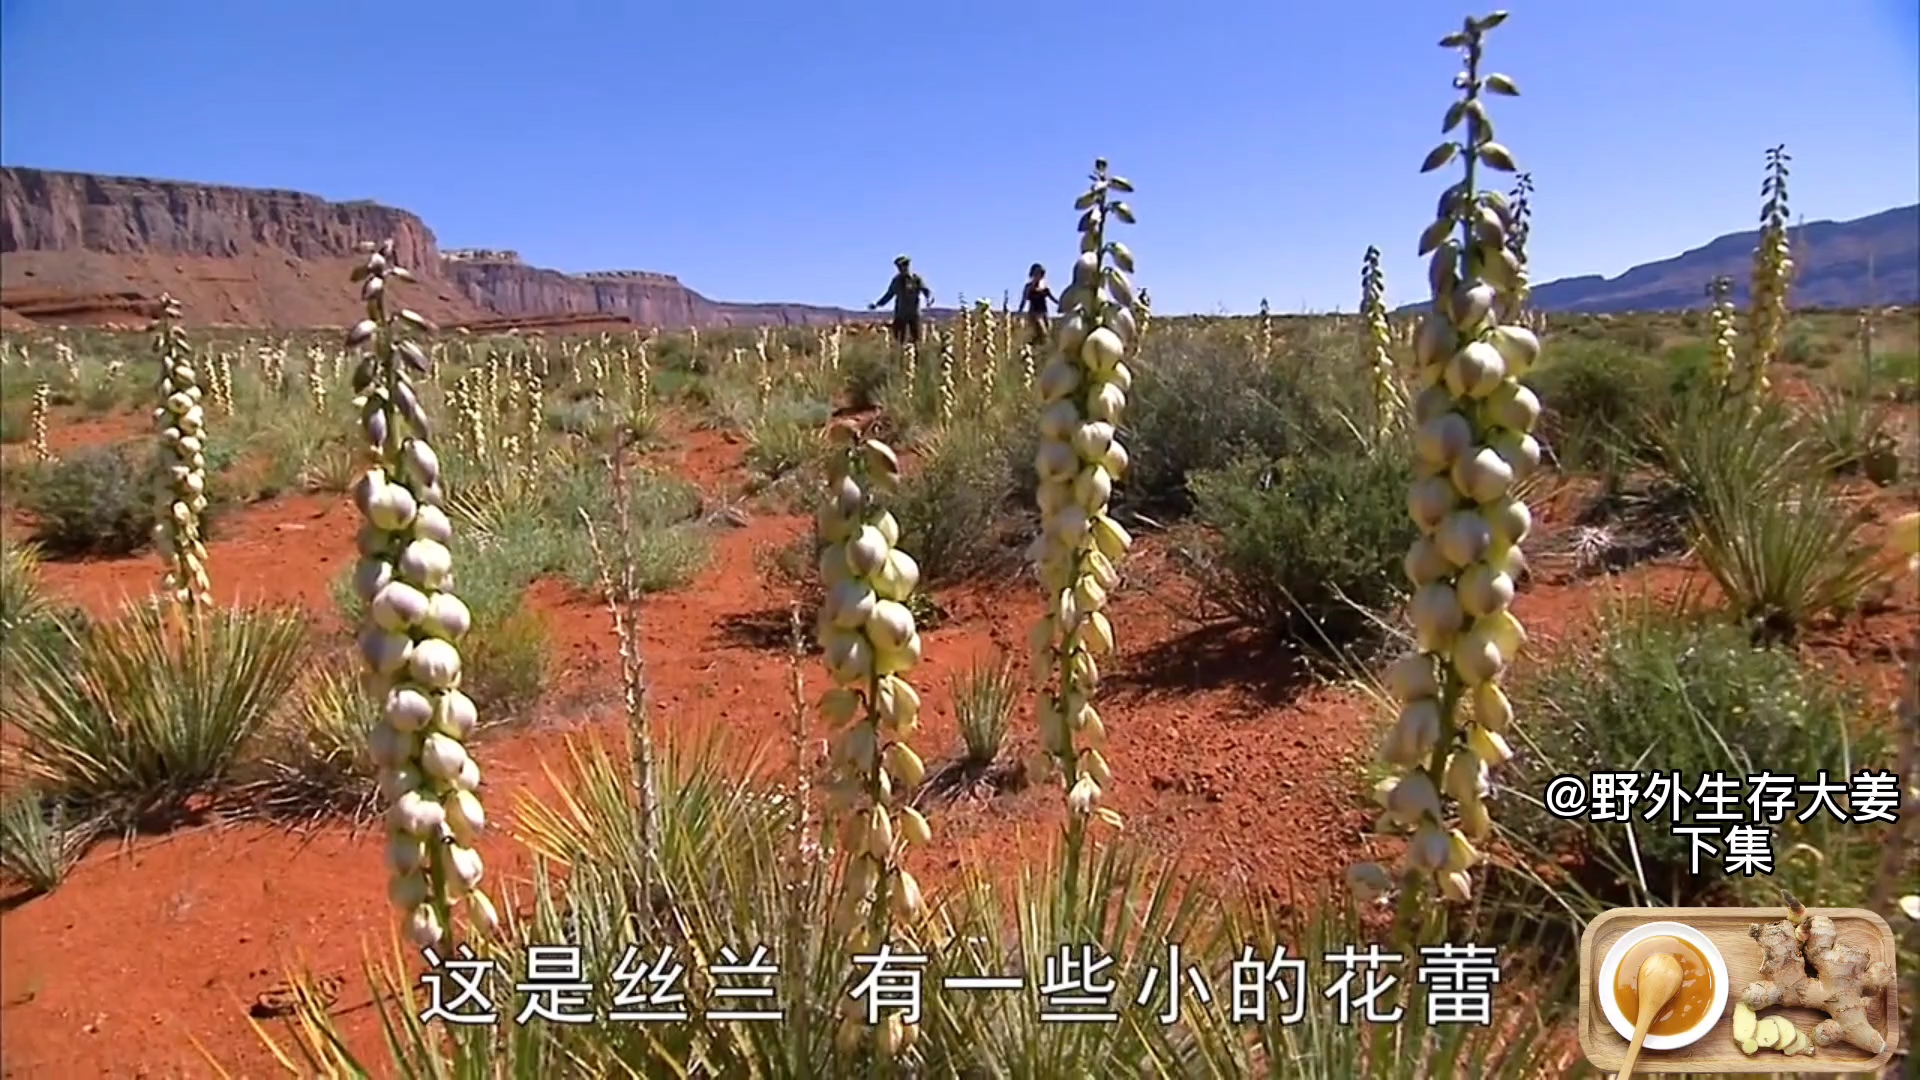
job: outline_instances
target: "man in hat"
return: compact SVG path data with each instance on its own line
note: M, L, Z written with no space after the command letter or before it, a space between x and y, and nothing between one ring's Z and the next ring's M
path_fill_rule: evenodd
M877 301L869 305L869 310L876 310L890 300L895 304L891 328L895 344L917 343L920 339L920 305L923 298L930 301L932 295L922 278L911 270L909 257L903 254L895 258L896 273L883 296Z

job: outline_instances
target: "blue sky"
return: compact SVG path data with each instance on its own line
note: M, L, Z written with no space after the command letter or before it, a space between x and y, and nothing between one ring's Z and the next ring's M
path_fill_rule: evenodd
M668 271L711 298L861 305L879 296L896 252L910 251L942 303L1016 288L1028 262L1063 265L1074 249L1072 202L1097 154L1137 183L1139 277L1162 311L1251 311L1264 296L1280 311L1354 309L1363 248L1382 247L1394 303L1416 299L1422 272L1413 250L1442 181L1415 171L1437 134L1456 61L1435 42L1471 10L1456 0L1259 2L911 5L907 23L877 2L437 3L0 0L0 159L9 164L307 190L335 199L371 198L421 213L444 246L515 247L531 262L572 271L627 268ZM1920 0L1514 0L1491 45L1491 65L1517 78L1525 97L1495 102L1500 136L1535 175L1534 279L1621 271L1754 223L1764 147L1790 144L1794 211L1810 219L1855 217L1920 199Z

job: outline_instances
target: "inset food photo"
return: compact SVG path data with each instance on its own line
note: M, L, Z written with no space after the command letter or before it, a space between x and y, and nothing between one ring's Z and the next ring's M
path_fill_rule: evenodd
M1895 967L1898 943L1885 919L1866 909L1808 909L1784 890L1782 908L1617 908L1591 921L1581 941L1580 1043L1592 1066L1622 1076L1647 1073L1867 1073L1880 1071L1897 1049L1899 1008Z

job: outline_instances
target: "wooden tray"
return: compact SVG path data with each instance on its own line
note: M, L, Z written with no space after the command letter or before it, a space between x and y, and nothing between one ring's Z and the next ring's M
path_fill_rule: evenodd
M1690 1046L1668 1051L1643 1050L1634 1072L1844 1073L1879 1070L1897 1049L1899 1015L1897 1001L1898 973L1867 1015L1887 1041L1886 1049L1874 1057L1847 1043L1818 1048L1814 1055L1787 1057L1765 1047L1750 1057L1741 1052L1731 1035L1733 1007L1741 991L1760 976L1761 948L1748 934L1748 925L1786 919L1786 908L1619 908L1603 913L1588 924L1580 944L1579 1036L1583 1051L1595 1068L1616 1073L1629 1045L1609 1024L1598 1000L1599 967L1612 943L1631 930L1648 922L1671 921L1693 926L1711 940L1722 953L1730 980L1728 1003L1715 1027ZM1856 908L1833 909L1809 908L1809 915L1826 915L1834 921L1840 942L1870 949L1874 958L1895 965L1898 943L1886 921L1873 911ZM1774 1007L1759 1012L1789 1016L1804 1031L1827 1017L1814 1009Z

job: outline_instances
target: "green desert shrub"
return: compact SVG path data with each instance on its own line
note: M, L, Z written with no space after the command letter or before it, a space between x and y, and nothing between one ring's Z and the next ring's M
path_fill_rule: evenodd
M1203 471L1194 477L1199 529L1183 550L1189 571L1202 583L1204 593L1244 623L1312 650L1338 652L1377 635L1381 615L1394 605L1404 586L1400 557L1416 534L1406 508L1406 468L1404 458L1389 452L1371 456L1354 447L1348 452L1303 453L1280 458L1244 457L1217 471Z
M150 544L155 501L151 455L130 447L98 447L84 447L35 469L22 495L21 504L33 520L33 538L46 553L57 555L124 555Z
M1534 669L1515 687L1516 714L1529 718L1499 820L1518 854L1513 869L1490 878L1490 901L1508 910L1585 920L1611 906L1776 902L1782 885L1814 904L1856 904L1880 849L1872 828L1837 822L1827 813L1776 824L1769 842L1776 862L1772 876L1727 873L1722 859L1706 857L1695 874L1688 859L1692 838L1673 829L1700 823L1711 807L1697 801L1683 805L1675 822L1664 811L1648 821L1647 774L1678 774L1691 794L1709 773L1733 778L1735 799L1745 799L1748 778L1765 772L1809 782L1823 773L1838 781L1862 770L1885 767L1882 738L1869 726L1854 725L1863 703L1845 687L1785 651L1756 648L1740 629L1641 602L1610 609L1596 638ZM1546 812L1542 794L1555 776L1640 774L1641 800L1630 822L1565 820ZM1745 820L1749 807L1738 801L1733 808ZM1726 837L1714 836L1713 844L1724 853Z

